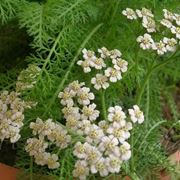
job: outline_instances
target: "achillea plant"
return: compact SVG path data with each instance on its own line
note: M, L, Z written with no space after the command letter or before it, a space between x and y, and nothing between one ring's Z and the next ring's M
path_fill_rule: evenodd
M0 76L0 82L1 96L6 93L6 98L0 100L0 139L3 141L7 140L17 144L16 166L26 170L30 175L31 180L34 173L51 175L56 179L71 179L75 178L84 179L102 179L118 175L122 177L127 175L134 179L145 179L158 177L156 172L163 168L175 174L177 169L169 164L167 151L161 146L162 133L161 128L165 123L173 127L177 125L180 116L172 95L175 90L180 79L179 44L179 26L178 1L139 0L127 1L108 0L104 1L92 0L5 0L0 3L0 16L2 24L8 24L10 20L18 22L18 26L28 33L31 41L30 46L31 50L25 60L30 64L25 70L19 66L11 70L6 69ZM162 112L163 98L168 98L168 104L172 112L172 125L167 121ZM15 94L15 101L9 101L10 94Z

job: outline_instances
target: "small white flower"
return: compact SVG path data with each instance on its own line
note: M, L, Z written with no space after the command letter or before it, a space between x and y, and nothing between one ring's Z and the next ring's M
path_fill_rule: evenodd
M82 51L83 55L83 58L86 60L90 60L91 61L96 59L96 57L94 51L91 51L84 48Z
M47 153L48 152L44 152L42 153L36 154L34 157L35 163L42 166L46 165L46 163L47 163L45 158Z
M76 117L80 116L79 112L79 108L78 107L68 106L66 108L65 106L62 110L63 113L65 118L66 118L70 115L75 115Z
M92 103L94 104L90 104L89 106L84 106L82 110L82 112L81 119L86 120L94 121L95 120L99 117L99 113L101 113L99 111L94 108L96 108L96 104Z
M160 42L157 42L152 45L152 49L156 50L157 52L157 54L162 55L167 52L166 45L163 41L160 40Z
M60 165L58 161L57 163L58 160L58 156L56 154L52 154L52 155L49 153L45 153L45 157L44 157L46 160L46 164L47 164L49 169L57 169Z
M88 120L83 120L78 123L78 128L77 133L81 135L85 134L85 129L92 127L91 126L91 122Z
M110 67L106 69L105 72L105 74L108 78L109 76L110 81L112 82L116 82L121 79L122 79L121 72L118 70Z
M101 58L96 58L96 59L90 62L91 67L93 67L98 70L103 69L101 68L106 67L106 64L105 64L103 59Z
M9 92L7 91L2 91L0 95L0 98L3 103L8 104L9 104L9 100L8 95L9 97Z
M15 112L19 112L17 111L23 112L24 110L24 103L22 100L21 102L19 98L16 98L14 101L10 102L10 105L11 109Z
M170 21L166 19L162 19L160 23L164 26L168 28L171 28L172 26L172 25L171 21Z
M41 129L44 124L42 120L39 118L38 119L37 117L36 122L31 122L30 124L30 128L33 129L33 134L36 135L40 132L42 131L38 129Z
M87 156L86 159L90 165L94 164L95 163L102 157L102 153L99 151L97 147L93 146L88 146L90 147L86 148L86 152Z
M144 119L144 117L143 113L137 105L135 105L134 104L133 109L128 109L129 113L131 117L131 119L133 123L138 122L139 124L143 123Z
M62 99L61 100L61 102L60 100L61 104L65 106L65 105L69 106L73 106L74 103L72 98L74 97L74 93L71 92L69 88L65 88L64 91L59 93L58 98Z
M106 120L102 120L98 122L98 126L102 129L103 129L104 132L106 132L106 131L109 126L108 122Z
M86 178L89 174L89 170L87 162L83 160L78 160L77 162L76 160L75 167L72 173L73 173L73 176L79 178L81 180L86 180Z
M128 62L120 58L116 58L118 59L113 59L112 62L114 64L114 68L118 70L119 70L124 73L125 72L127 71Z
M105 154L109 154L113 153L114 149L118 147L117 146L119 143L117 138L112 135L108 136L106 136L102 137L101 141L98 147L98 148L101 152L105 152Z
M27 138L27 143L25 147L26 152L27 152L31 155L29 156L34 156L40 153L46 152L45 151L47 148L48 147L48 143L44 142L44 140L42 139L33 138L29 138L28 140Z
M104 177L108 175L108 170L106 165L105 160L106 159L102 158L94 164L91 165L91 172L94 174L98 172L99 172L100 176Z
M152 47L152 45L154 42L151 36L152 35L147 34L146 32L143 36L139 36L137 39L137 43L138 41L140 43L140 47L145 50L146 49L151 49Z
M174 17L173 17L176 22L177 25L180 26L180 15L178 14L174 14Z
M74 156L79 157L77 158L83 159L87 157L86 151L88 146L89 147L90 146L87 142L83 144L81 142L77 142L74 147L74 151L73 152Z
M163 41L166 45L166 49L169 51L174 52L176 49L177 40L173 38L170 39L165 37L164 36Z
M120 169L122 162L119 158L111 154L110 153L109 157L106 158L106 164L108 168L108 171L111 173L119 173L120 171Z
M99 142L104 135L103 130L98 126L94 124L92 124L92 125L88 127L85 129L85 133L87 136L86 138L87 142L92 143L92 142L97 143Z
M171 28L171 32L176 35L176 38L179 39L180 39L180 27L178 27L172 26Z
M109 87L109 83L107 82L108 80L109 79L105 76L101 74L96 74L96 77L94 77L91 79L91 83L94 84L94 88L98 90L102 88L105 89L107 89Z
M88 73L91 72L91 66L90 68L91 61L87 59L88 60L81 61L83 60L80 60L76 63L79 65L83 68L84 73Z
M129 19L134 20L132 19L137 19L137 18L136 14L134 10L130 8L126 8L126 10L124 10L123 9L122 14L128 18Z
M79 81L78 80L74 81L68 85L70 92L74 93L75 96L77 93L81 88L81 87L85 85L85 83L83 82L79 83Z
M61 149L65 149L71 141L71 136L67 134L67 131L61 127L62 126L56 124L56 128L53 130L52 131L49 135L48 133L48 136L47 136L50 141L55 143L57 147L59 147Z
M105 59L106 58L110 56L110 52L107 48L103 47L100 49L98 49L98 51L101 55L101 58Z
M172 21L173 21L174 17L174 14L166 9L163 9L164 14L164 18L169 20Z
M136 9L136 12L139 18L140 17L141 18L145 16L151 17L155 17L154 16L151 11L152 10L147 9L143 7L142 10Z
M8 108L6 104L0 99L0 113L5 113L6 112Z
M120 146L119 150L120 152L120 156L123 161L126 161L130 159L131 155L130 144L126 142L125 142Z
M66 126L71 129L73 130L77 130L78 129L78 125L80 117L80 114L76 115L70 115L66 117Z
M123 125L125 125L125 120L126 116L124 112L123 112L121 107L120 106L116 106L114 107L110 107L108 110L109 114L108 115L108 120L112 122L117 121L115 122L119 122Z
M124 128L125 127L116 122L112 122L114 123L110 125L112 126L109 126L108 130L107 128L107 133L111 134L112 135L118 139L120 143L122 143L127 139L129 138L130 134L127 134Z
M24 114L21 112L16 112L12 115L11 119L12 117L12 125L18 127L19 128L23 126Z
M110 53L110 57L111 59L115 59L121 57L122 53L117 49L113 49L115 50L111 50Z
M89 88L85 87L81 88L81 89L77 94L78 99L78 103L82 105L86 105L90 104L90 100L93 100L95 98L93 93L91 93Z
M14 127L12 125L9 129L9 137L10 135L9 139L10 137L10 142L13 143L15 143L20 139L21 135L19 134L20 130L18 127Z
M147 30L147 32L152 33L152 32L156 32L156 25L154 19L153 19L150 17L144 16L143 19L142 23L143 27L145 27Z

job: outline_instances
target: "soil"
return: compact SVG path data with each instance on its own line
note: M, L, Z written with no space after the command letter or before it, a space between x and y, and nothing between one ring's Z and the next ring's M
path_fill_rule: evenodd
M1 144L0 155L0 162L8 165L13 166L15 163L16 153L16 149L15 144L13 145L8 142L9 141L5 141Z

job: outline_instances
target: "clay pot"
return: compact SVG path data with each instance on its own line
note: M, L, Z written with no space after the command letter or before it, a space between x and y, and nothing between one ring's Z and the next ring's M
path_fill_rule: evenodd
M19 170L15 168L5 165L1 163L0 164L0 179L5 180L16 180L17 174Z

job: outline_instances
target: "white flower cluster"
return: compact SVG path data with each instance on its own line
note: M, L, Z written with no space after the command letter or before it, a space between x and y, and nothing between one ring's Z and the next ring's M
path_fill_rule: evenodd
M169 38L165 37L161 40L159 42L155 42L149 33L154 32L156 31L155 27L155 22L153 18L154 16L150 10L145 8L142 8L142 10L138 10L138 9L134 11L133 9L127 8L122 13L129 19L137 19L137 17L142 18L142 26L146 28L148 33L146 33L142 36L140 36L137 38L137 42L140 43L140 47L145 50L146 49L156 50L157 54L162 55L167 52L173 52L176 50L176 46L178 43L178 39L180 39L180 26L179 28L180 22L180 15L178 14L173 13L165 9L163 9L164 15L164 19L161 20L160 23L171 30L171 33L176 35L176 39L174 38ZM173 23L173 22L175 22L174 26Z
M29 89L33 88L33 87L36 83L37 76L38 76L41 70L39 67L33 64L30 64L27 69L26 69L22 71L21 72L18 77L18 80L16 84L16 91L18 92Z
M161 20L161 24L169 29L170 29L172 34L175 34L176 38L179 39L180 39L180 15L175 13L173 13L167 10L168 9L163 9L164 15L164 19Z
M4 91L0 93L0 140L2 141L5 139L10 139L10 142L13 143L17 142L21 136L20 134L20 130L23 125L24 115L23 113L25 108L31 108L31 104L27 103L29 102L24 102L19 96L20 94L14 91L10 92L6 91Z
M96 57L95 53L96 52L85 49L82 50L84 60L81 60L76 63L82 67L85 73L89 73L91 70L93 68L100 71L96 75L96 76L91 79L91 83L93 84L95 89L99 90L101 89L105 89L109 87L109 81L114 83L115 82L122 79L122 78L121 74L127 71L128 62L121 58L122 54L119 50L116 49L112 50L111 51L104 47L100 48L102 49L98 49L99 57ZM105 60L109 63L108 59L112 60L110 61L113 66L114 67L107 67L107 65L105 62ZM104 69L104 73L101 72L103 72L102 70Z
M108 113L108 121L103 120L98 123L98 125L89 121L89 124L84 128L84 132L86 139L86 143L77 142L74 148L73 154L78 158L75 165L73 172L74 177L78 177L79 179L84 180L90 173L94 174L99 173L102 177L106 176L110 173L119 173L122 162L130 159L131 155L130 145L127 141L130 136L130 131L132 128L132 123L125 120L126 116L121 107L118 106L108 108L109 115ZM136 104L133 109L129 109L130 118L134 122L142 123L144 121L144 117L142 112Z
M157 54L162 55L167 52L174 52L176 50L177 40L173 38L169 38L165 37L161 40L158 42L154 42L154 41L151 36L151 35L146 33L142 36L140 36L136 39L138 40L136 41L140 43L140 47L144 50L149 49L157 51Z
M152 14L151 10L144 8L140 9L142 10L136 9L134 12L134 10L130 8L126 8L126 9L122 11L122 14L126 16L127 18L131 20L139 18L142 18L142 25L145 29L146 27L147 32L149 33L156 32L156 24L155 22L153 12Z
M85 126L91 121L95 121L99 116L99 112L100 111L96 110L96 104L91 102L95 97L93 93L92 92L91 93L89 88L84 86L86 84L84 83L79 83L79 81L74 81L68 85L64 90L63 92L60 92L58 96L61 100L62 101L60 101L63 106L65 106L62 110L63 113L66 120L66 126L74 130L77 130L79 134L83 134L84 130L84 126ZM77 105L78 103L79 107Z
M65 149L71 141L71 136L69 135L68 134L66 130L62 128L59 124L53 122L52 119L49 119L44 122L39 118L38 119L37 117L36 122L31 122L30 125L31 130L32 128L33 135L38 135L38 138L29 138L26 145L25 149L29 154L29 155L34 157L37 164L42 166L47 165L49 169L55 169L59 167L60 165L58 161L58 155L56 154L52 154L46 151L49 145L53 145L52 144L56 146L61 150L61 149Z
M96 97L91 93L89 88L84 87L84 83L79 83L78 81L74 81L67 86L64 91L59 93L59 97L61 100L61 104L65 106L62 111L66 120L66 126L73 130L77 133L81 135L86 139L84 143L78 141L75 145L73 153L77 158L73 172L73 176L83 180L91 173L93 174L98 173L103 177L108 175L110 173L118 173L120 170L122 162L130 159L131 155L130 145L127 141L130 136L130 131L132 128L132 123L127 121L127 117L120 106L110 107L108 110L108 114L107 121L105 120L99 121L97 125L95 122L99 116L99 111L95 109L96 107L95 103L90 104L90 101ZM144 120L144 116L142 112L137 105L133 105L133 109L128 109L130 118L133 123L138 122L140 125ZM81 107L77 107L78 104Z

